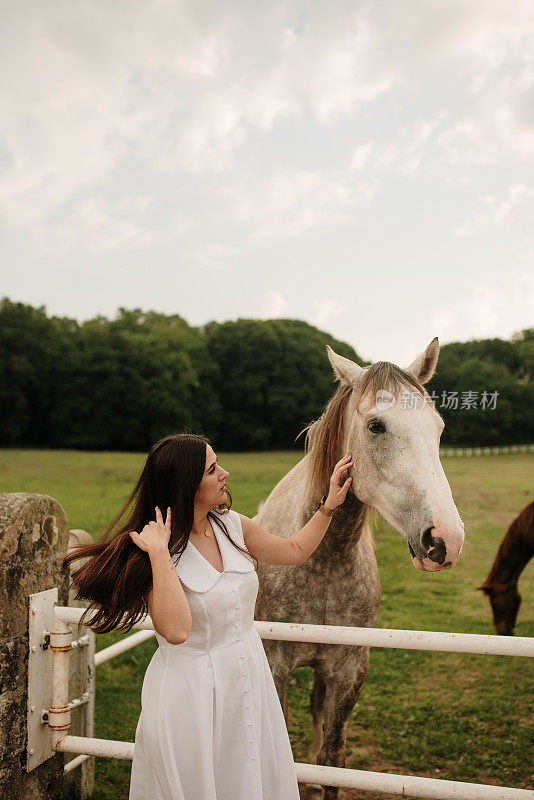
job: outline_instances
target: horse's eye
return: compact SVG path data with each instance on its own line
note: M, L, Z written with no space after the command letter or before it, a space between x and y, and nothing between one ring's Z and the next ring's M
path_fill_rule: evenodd
M368 429L374 434L379 434L385 432L385 427L377 420L372 420L368 425Z

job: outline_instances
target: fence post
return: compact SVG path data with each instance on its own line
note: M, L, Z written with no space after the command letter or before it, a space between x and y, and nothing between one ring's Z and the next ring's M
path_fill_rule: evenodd
M64 753L54 753L31 771L27 771L28 633L29 595L57 587L59 605L68 605L69 572L60 566L67 549L69 536L69 527L66 514L58 502L48 495L22 493L0 494L0 778L0 797L12 800L56 800L62 797L64 786ZM41 714L41 708L34 711Z
M94 737L94 711L96 670L94 665L95 635L91 628L81 625L79 637L88 636L89 645L71 650L69 658L69 700L88 692L88 702L71 710L71 720L69 731L70 735ZM82 763L65 775L65 789L72 792L74 787L75 797L84 800L92 796L94 790L95 756L87 756ZM92 536L84 530L71 528L68 543L69 553L72 548L94 542ZM67 606L86 608L87 601L74 599L78 589L74 586L70 589ZM71 571L81 567L86 559L78 559L71 564ZM65 753L65 765L76 758L75 754ZM74 639L78 638L78 624L71 626Z

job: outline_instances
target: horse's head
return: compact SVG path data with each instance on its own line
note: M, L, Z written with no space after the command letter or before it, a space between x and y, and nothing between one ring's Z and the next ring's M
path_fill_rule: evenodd
M464 526L452 497L451 491L439 459L439 442L444 423L423 386L434 374L439 352L438 341L436 337L405 371L388 362L378 362L365 368L337 354L327 346L328 354L336 375L348 389L340 454L351 453L354 464L350 472L353 478L351 489L361 501L373 507L406 538L414 565L422 571L435 571L452 567L458 559L464 540Z
M479 587L489 598L492 607L495 629L499 635L506 635L513 636L519 608L521 603L521 597L515 584L508 582L504 583L496 582L491 583L487 583Z

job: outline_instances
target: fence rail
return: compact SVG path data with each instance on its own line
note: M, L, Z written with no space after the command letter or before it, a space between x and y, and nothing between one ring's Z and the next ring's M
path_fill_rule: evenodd
M440 455L448 457L463 457L496 455L505 454L530 452L534 452L534 444L524 444L522 445L496 446L463 448L445 447L440 447Z
M423 631L327 626L261 621L255 621L254 626L262 638L341 645L355 645L452 652L534 657L534 638ZM302 782L372 791L380 791L407 796L440 800L534 800L533 790L469 783L422 777L373 772L301 763L295 763L297 779ZM53 693L51 706L48 715L52 750L80 754L65 766L69 770L79 765L89 755L133 760L134 743L68 735L70 707L68 700L68 653L73 645L77 646L81 639L72 642L72 632L67 624L78 622L83 612L84 608L62 607L54 604L55 627L50 633L50 647L52 654ZM137 632L95 654L94 663L98 665L150 638L155 633L151 621L149 617L132 627Z
M311 642L338 645L359 645L390 648L423 650L491 655L518 656L534 657L534 637L508 637L493 635L377 628L334 626L263 621L255 620L254 625L262 639L281 639L285 641ZM95 665L123 652L151 636L135 634L95 654ZM83 608L55 606L55 618L65 623L78 623L84 610ZM134 625L131 629L142 631L154 631L151 619L148 615L144 620Z

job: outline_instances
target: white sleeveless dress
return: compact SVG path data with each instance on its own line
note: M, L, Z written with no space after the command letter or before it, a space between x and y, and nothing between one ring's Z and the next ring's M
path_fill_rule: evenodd
M141 695L142 708L136 731L129 795L129 800L300 800L293 757L283 714L261 638L253 626L254 611L259 582L252 560L232 545L218 525L213 525L225 571L217 571L190 541L175 565L191 608L192 628L186 642L174 646L156 632L159 646L146 670ZM215 516L223 520L232 539L244 547L242 525L237 511L214 512Z

